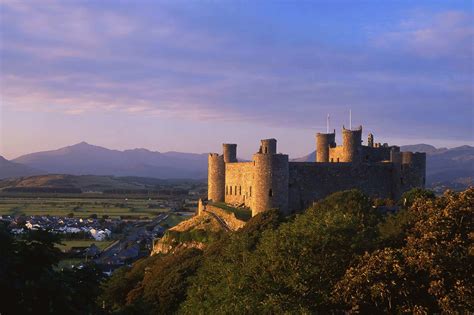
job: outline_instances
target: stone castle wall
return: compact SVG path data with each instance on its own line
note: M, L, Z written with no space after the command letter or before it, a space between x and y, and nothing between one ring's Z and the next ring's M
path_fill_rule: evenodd
M306 208L313 202L323 198L332 193L343 190L352 189L358 189L371 196L383 198L392 198L394 193L392 189L392 183L393 179L392 175L393 165L389 163L363 164L356 167L351 163L313 163L289 162L289 207L291 212L296 212Z
M335 140L335 132L331 134L317 134L317 145L316 162L289 162L287 155L277 154L276 139L262 139L260 148L251 162L237 162L237 144L223 144L223 155L209 154L209 187L208 200L223 201L230 204L248 206L254 215L272 208L277 208L285 214L300 211L316 201L338 191L350 189L358 189L373 197L399 199L402 193L415 187L424 187L426 173L426 155L422 153L401 152L399 147L374 143L373 135L369 135L370 146L362 146L362 126L354 130L342 129L343 146L337 146Z
M252 187L254 172L254 162L240 162L238 163L226 163L225 167L226 169L225 194L225 202L231 204L245 204L245 206L250 207L252 198Z

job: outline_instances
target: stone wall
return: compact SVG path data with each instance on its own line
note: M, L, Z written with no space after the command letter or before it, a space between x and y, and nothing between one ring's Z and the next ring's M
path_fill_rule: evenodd
M310 206L313 202L323 198L332 193L343 190L352 189L358 189L371 196L383 198L392 198L393 193L392 188L393 176L392 178L393 167L393 163L384 163L360 164L356 166L351 163L313 163L289 162L289 207L291 212L295 212L300 211Z
M245 221L240 220L236 218L234 214L226 211L218 207L209 204L205 206L206 211L216 214L219 218L221 218L232 231L235 231L241 228L245 225Z
M252 197L252 187L254 171L254 162L240 162L238 163L226 163L225 168L226 168L225 189L225 202L231 204L244 204L248 207L252 206L251 205Z

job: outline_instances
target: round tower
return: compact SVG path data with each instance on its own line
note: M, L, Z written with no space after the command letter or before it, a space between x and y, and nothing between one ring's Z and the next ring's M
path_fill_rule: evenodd
M288 214L288 203L289 163L288 155L278 154L271 154L257 153L253 156L254 166L254 172L252 206L252 216L264 211L275 208L284 214Z
M334 132L325 134L326 133L317 133L316 138L316 162L329 162L329 151L331 147L335 147L336 146L335 139L335 129Z
M342 132L343 144L343 151L342 162L358 162L360 157L359 152L361 146L362 140L361 135L362 137L362 126L360 126L354 130L350 130L343 128Z
M277 152L277 143L276 139L263 139L265 140L261 140L261 153L266 154L276 154Z
M223 152L224 162L226 163L230 163L237 162L237 144L223 144Z
M216 153L210 153L208 157L208 200L211 200L215 202L223 202L225 198L225 168L224 157Z

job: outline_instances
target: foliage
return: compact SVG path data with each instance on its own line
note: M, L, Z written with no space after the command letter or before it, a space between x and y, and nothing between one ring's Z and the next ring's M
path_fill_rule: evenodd
M405 245L399 248L385 248L364 255L357 264L349 268L342 280L336 285L334 293L335 299L346 303L353 310L364 312L390 313L399 312L424 313L460 313L474 310L473 296L474 292L472 277L474 273L473 247L472 243L474 236L473 228L474 188L459 194L449 193L436 200L417 200L408 211L414 222L407 231Z
M93 266L87 266L80 270L59 271L55 267L63 255L56 246L60 241L58 236L42 230L30 231L23 236L16 238L12 236L4 226L0 224L0 290L2 294L2 303L0 303L0 314L63 314L67 313L74 314L81 314L95 312L97 308L94 302L94 297L98 295L98 285L102 278L102 273Z
M277 229L265 229L259 238L250 237L245 233L237 233L221 251L219 256L211 258L204 262L190 290L188 299L183 306L185 313L247 313L251 312L266 313L325 311L330 305L329 298L332 286L344 273L352 258L370 247L370 240L374 238L379 220L378 215L372 207L368 198L357 191L348 191L334 194L289 222L281 224Z
M180 243L192 242L207 243L213 242L217 240L222 236L222 232L215 232L202 229L192 229L185 231L180 231L170 230L166 231L166 235L175 242Z
M374 202L357 190L336 193L319 202L302 214L282 219L276 210L264 212L250 219L242 229L228 233L208 244L204 250L187 249L165 256L154 256L138 262L131 268L118 271L104 285L104 300L113 302L108 307L109 311L122 314L165 314L182 313L186 314L287 313L331 313L358 312L366 314L395 313L466 313L474 310L472 281L473 267L473 206L474 188L459 194L450 193L438 198L422 191L411 192L407 197L412 204L393 215L380 213Z
M404 193L401 198L399 203L402 207L407 209L411 207L417 199L434 199L435 195L433 191L421 188L414 188Z
M103 284L103 293L98 300L99 304L107 301L106 307L108 311L118 314L135 314L139 313L154 314L169 314L175 312L181 301L184 300L188 284L188 280L198 267L200 263L201 251L193 248L179 251L172 255L164 256L152 256L141 260L134 264L132 268L122 268L115 272L111 278Z

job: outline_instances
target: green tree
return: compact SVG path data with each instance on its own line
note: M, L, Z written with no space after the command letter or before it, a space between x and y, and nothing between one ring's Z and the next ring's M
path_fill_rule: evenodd
M330 196L287 223L283 223L276 229L265 229L255 244L244 241L247 235L238 233L230 238L229 243L220 250L220 255L213 257L204 263L188 292L189 296L183 307L185 313L267 313L328 311L333 307L330 296L333 285L343 276L346 269L354 258L365 251L373 248L380 216L372 206L369 199L359 191L345 191Z
M397 312L424 313L465 313L474 311L473 288L474 261L473 257L474 221L474 188L458 194L448 192L441 198L434 200L417 199L408 211L414 222L406 233L406 245L400 248L385 248L363 256L360 261L348 270L342 280L335 286L334 295L335 300L347 304L350 309L368 313L393 313Z
M80 270L60 271L55 267L63 255L56 246L60 241L58 236L43 230L29 231L23 236L15 237L0 223L0 292L2 292L2 303L0 303L0 313L5 314L81 314L95 311L96 309L93 297L98 294L98 284L101 280L103 274L92 266Z

